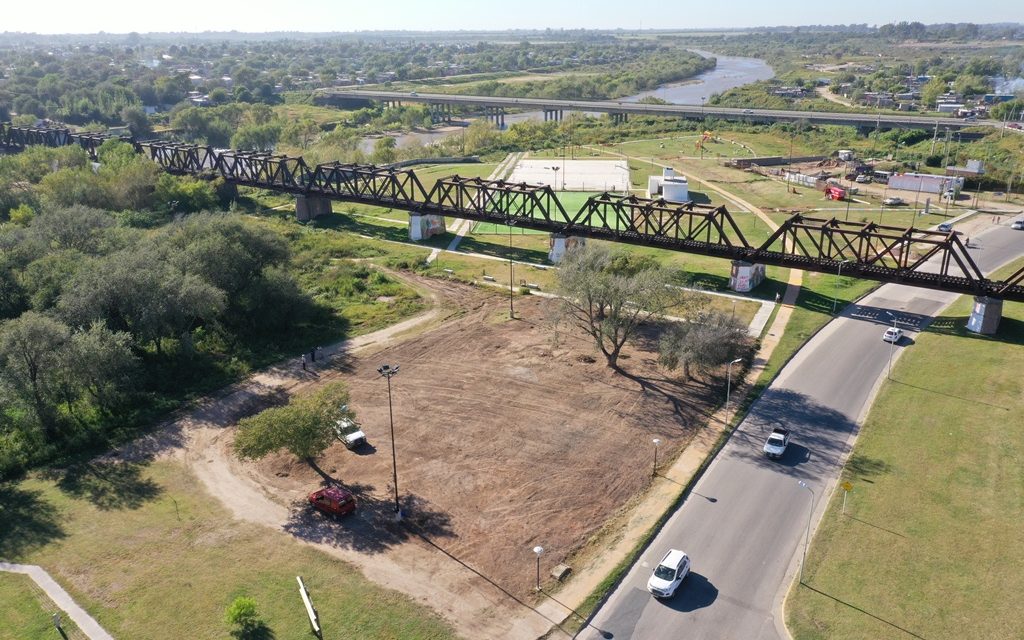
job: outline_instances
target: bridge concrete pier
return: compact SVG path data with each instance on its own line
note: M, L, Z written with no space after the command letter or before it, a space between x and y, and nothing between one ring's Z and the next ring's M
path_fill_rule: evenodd
M296 198L296 216L299 221L308 221L315 218L330 214L332 210L330 198L323 196L314 196L298 195Z
M584 246L587 238L579 236L572 236L560 233L552 233L549 239L549 251L548 258L551 263L556 264L562 261L567 251L574 248Z
M973 332L985 335L992 335L996 333L1001 319L1003 299L984 296L975 296L974 303L967 325L967 329Z
M504 107L486 106L485 105L484 110L485 117L489 122L493 122L498 129L505 129L505 112Z
M543 113L545 122L550 121L560 122L564 118L563 114L563 110L559 109L544 109Z
M765 277L765 264L750 263L742 260L734 260L732 263L729 286L731 290L738 292L749 292L761 283Z
M430 214L410 213L409 218L409 238L413 241L420 241L433 236L445 234L446 230L446 226L444 217L436 214Z
M452 119L453 106L450 104L441 104L431 103L429 107L432 122L436 124L442 122L447 123L451 123Z
M628 121L628 113L622 112L611 112L610 114L613 124L620 124L624 123Z

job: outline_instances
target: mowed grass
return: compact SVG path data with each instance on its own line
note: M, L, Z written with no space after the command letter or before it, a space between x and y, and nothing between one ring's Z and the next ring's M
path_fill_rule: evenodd
M0 640L35 640L45 638L60 638L59 632L54 628L52 615L61 611L27 575L0 572ZM70 640L86 639L86 637L66 615L61 612L61 626Z
M1016 639L1024 637L1024 618L1019 605L1024 587L1024 547L1021 543L1021 524L1024 520L1024 431L1024 400L1019 373L1024 370L1024 304L1006 302L999 334L993 338L972 335L962 329L972 301L964 296L907 349L894 368L893 381L885 384L865 424L842 477L854 485L845 516L841 515L842 491L833 495L810 551L804 585L794 587L787 604L787 622L797 640L892 638Z
M338 638L452 638L453 632L438 616L404 596L369 583L355 568L268 527L238 521L211 496L205 493L194 476L177 462L163 461L114 473L104 473L67 486L85 490L64 492L55 481L35 477L2 488L6 504L19 507L0 514L0 554L12 561L43 565L63 587L115 637L178 640L222 639L231 631L223 620L225 608L238 595L253 596L275 640L307 640L310 626L297 591L295 576L302 575L317 607L327 636Z

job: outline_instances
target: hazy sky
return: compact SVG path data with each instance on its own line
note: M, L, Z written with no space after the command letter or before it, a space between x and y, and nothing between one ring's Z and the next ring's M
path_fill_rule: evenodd
M804 0L722 0L707 2L660 0L513 0L508 2L456 0L387 0L351 2L347 0L219 0L51 0L43 5L19 1L6 3L0 15L0 31L56 33L203 31L319 31L392 30L485 30L563 28L717 28L782 25L859 23L878 24L901 21L940 22L1024 22L1024 5L1018 0L863 0L814 3Z

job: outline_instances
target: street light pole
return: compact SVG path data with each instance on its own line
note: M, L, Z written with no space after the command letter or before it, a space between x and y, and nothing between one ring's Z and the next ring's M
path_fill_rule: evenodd
M803 580L803 572L806 561L807 550L809 543L809 534L815 498L814 492L807 483L801 480L799 482L799 486L809 491L811 495L810 501L811 499L810 507L808 514L807 526L805 536L805 541L803 553L803 558L801 562L800 569L799 579L802 584Z
M836 314L837 300L838 294L839 280L841 277L841 270L843 265L851 262L847 258L839 262L837 270L837 281L836 286L834 290L834 299L833 303L832 314Z
M536 591L541 591L540 574L540 562L541 556L544 552L544 548L538 545L533 548L533 551L536 555Z
M725 411L726 413L725 420L725 424L727 427L729 423L730 409L731 383L731 369L733 365L742 362L742 358L738 358L728 363L727 368L727 394Z
M890 350L887 371L887 379L891 379L891 371L895 340L890 341ZM896 329L897 327L897 320L895 316L890 313L890 315L893 319L893 328Z
M657 475L658 448L661 442L659 438L654 438L652 441L654 445L654 462L652 470L652 477Z
M513 300L514 280L513 264L512 229L515 221L508 217L507 222L509 237L509 267L510 273L509 296L510 307L509 316L510 319L514 319L514 304Z
M394 428L391 386L391 378L399 372L399 365L392 366L388 364L383 364L377 370L379 374L387 379L388 390L389 408L393 470L394 500L395 503L394 508L397 520L401 518L398 489L396 456Z

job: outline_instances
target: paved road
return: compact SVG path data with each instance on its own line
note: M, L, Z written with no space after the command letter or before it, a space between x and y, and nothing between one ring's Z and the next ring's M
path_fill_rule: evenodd
M593 620L593 627L579 636L583 638L650 639L675 638L727 640L774 640L782 637L782 623L774 617L792 579L808 522L812 495L797 483L804 480L814 492L815 522L823 507L822 494L834 484L840 469L840 460L850 446L855 426L867 411L876 386L885 378L891 347L880 339L894 312L906 336L893 352L912 347L917 328L957 296L951 294L887 284L859 303L844 309L842 317L829 324L798 353L758 402L682 505ZM665 552L672 547L685 550L692 557L693 571L673 599L661 603L645 592L646 579ZM971 254L986 272L1024 253L1024 231L1011 230L1007 224L975 235ZM769 461L760 454L763 440L774 424L794 428L793 442L782 461Z
M866 127L899 128L954 130L972 126L1003 127L1003 122L989 120L970 122L945 116L935 117L857 112L823 112L774 109L754 109L693 105L663 105L611 100L594 101L529 98L511 98L484 96L348 89L322 90L318 93L327 101L360 99L432 104L444 104L521 109L614 113L621 114L673 116L701 119L712 116L720 119L745 120L753 122L804 121L820 124L846 125Z

